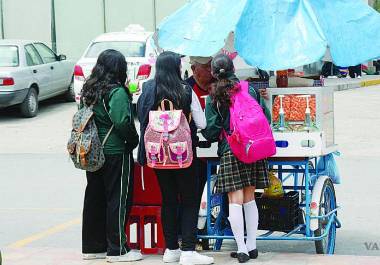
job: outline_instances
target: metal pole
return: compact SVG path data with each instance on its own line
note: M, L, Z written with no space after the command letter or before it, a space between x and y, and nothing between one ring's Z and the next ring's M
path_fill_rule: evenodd
M51 0L51 35L52 49L56 54L57 52L57 47L56 32L56 28L55 11L55 0Z
M106 0L103 0L102 3L103 7L102 5L103 9L103 30L105 34L107 31L106 16Z
M4 38L4 19L3 4L3 0L0 0L0 10L1 22L0 20L1 36L3 40Z
M157 19L156 4L156 0L153 0L153 31L155 31L157 26Z

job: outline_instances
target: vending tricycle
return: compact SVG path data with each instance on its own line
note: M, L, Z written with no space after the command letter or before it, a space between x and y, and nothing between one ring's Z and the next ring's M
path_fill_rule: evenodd
M333 156L339 154L334 141L334 102L333 97L334 87L293 87L291 88L267 88L269 98L266 103L271 112L271 124L276 144L277 154L269 159L271 174L276 174L282 183L285 193L283 197L271 198L266 197L260 192L256 192L256 200L259 211L259 230L265 231L256 239L263 240L314 241L317 254L333 254L335 249L336 231L341 225L338 216L338 207L334 185L340 182L338 170ZM199 149L199 157L208 156L207 165L207 212L206 219L207 235L199 235L199 238L210 239L215 239L213 249L219 250L224 239L234 239L227 218L227 210L224 195L212 193L217 174L211 174L216 172L218 165L218 159L212 157L212 151Z

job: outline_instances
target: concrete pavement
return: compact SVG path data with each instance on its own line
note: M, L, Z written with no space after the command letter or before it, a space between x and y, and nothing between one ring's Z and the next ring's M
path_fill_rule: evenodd
M73 249L37 248L24 248L19 250L5 249L3 254L4 258L4 265L39 265L43 264L66 265L103 265L110 264L103 260L87 261L81 260L81 253L77 250ZM256 260L252 260L245 264L270 265L286 265L290 264L295 265L380 265L380 257L360 256L332 255L334 256L316 255L293 253L271 253L259 253L259 258ZM215 260L215 264L222 264L226 265L233 264L240 264L234 259L230 258L228 252L205 252L204 254L213 256ZM166 264L162 262L162 256L151 256L145 256L142 261L127 263L121 263L124 264L149 265Z
M0 245L5 265L36 264L46 265L55 264L107 264L103 261L89 262L82 261L80 252L81 230L80 219L85 181L82 172L74 169L65 153L65 146L70 128L71 116L75 111L75 104L65 103L58 100L42 103L40 115L34 119L22 119L17 116L17 112L9 113L0 112L0 176L1 180L0 207ZM343 224L343 228L338 230L335 256L315 256L314 244L310 242L274 242L262 241L258 242L259 250L267 252L261 254L259 259L250 263L266 264L380 264L380 250L374 246L380 247L380 194L378 190L380 180L378 170L380 163L380 116L379 112L380 86L375 86L337 92L335 94L335 111L336 141L342 154L338 161L342 177L342 184L336 187L338 202L342 207L339 216ZM212 253L218 263L234 264L228 256L228 252L235 247L231 243L224 246L224 252ZM160 256L150 256L142 262L133 264L162 264Z

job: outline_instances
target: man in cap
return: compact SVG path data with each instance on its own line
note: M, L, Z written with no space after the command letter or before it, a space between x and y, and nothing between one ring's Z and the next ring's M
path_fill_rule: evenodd
M197 96L200 102L203 109L205 109L205 100L209 93L212 84L216 81L211 72L211 63L212 57L202 57L190 56L190 62L193 75L185 81L190 85ZM199 196L198 200L200 204L205 182L206 184L207 178L206 173L207 165L205 161L201 159L198 159L199 171L198 170L199 182L198 194ZM209 250L208 240L203 240L199 242L204 250ZM208 146L207 142L201 142L197 145L201 147L206 147ZM199 231L199 234L203 234L207 231Z
M198 97L200 102L203 109L205 108L205 97L207 97L211 88L211 85L216 81L211 73L211 63L212 57L204 57L190 56L190 60L191 68L193 72L192 76L185 81L191 86Z

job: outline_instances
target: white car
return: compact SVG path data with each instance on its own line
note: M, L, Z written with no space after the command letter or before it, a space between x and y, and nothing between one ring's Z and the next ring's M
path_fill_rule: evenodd
M45 44L37 41L15 40L0 40L0 108L4 108L10 106L19 105L21 113L24 117L33 117L37 115L38 111L38 102L64 93L68 101L74 101L73 78L74 62L67 60L65 55L57 55Z
M80 99L80 95L85 79L89 77L100 53L108 49L114 49L120 51L126 58L128 69L128 79L133 80L146 80L154 76L154 66L158 53L154 47L152 38L153 32L145 31L140 25L129 25L124 32L120 32L106 33L99 36L93 40L75 66L74 75L74 88L76 101L79 105ZM134 104L136 102L138 95L134 95Z

